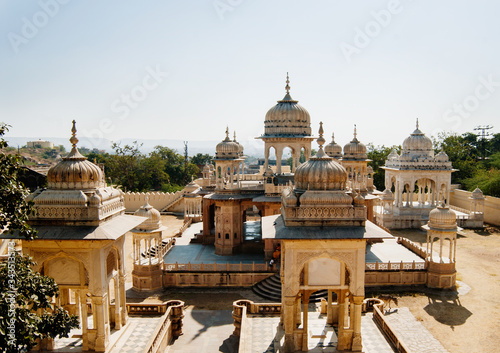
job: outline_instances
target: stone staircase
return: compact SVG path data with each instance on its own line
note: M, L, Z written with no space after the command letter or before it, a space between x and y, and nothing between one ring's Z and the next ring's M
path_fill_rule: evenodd
M256 294L264 298L273 302L281 302L281 284L280 275L281 274L277 273L257 283L252 287L252 291ZM310 303L319 302L323 298L327 299L327 290L321 290L312 294L309 301Z

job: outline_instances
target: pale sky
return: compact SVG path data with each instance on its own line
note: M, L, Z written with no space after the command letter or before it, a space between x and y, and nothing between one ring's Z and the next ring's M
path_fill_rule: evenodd
M478 125L494 125L492 132L500 132L500 1L318 1L228 0L88 1L50 0L28 1L0 1L0 120L12 125L9 135L38 138L68 137L72 119L77 119L79 135L101 136L115 141L121 138L199 140L223 140L226 126L237 132L238 140L245 146L258 146L261 142L253 138L263 133L265 113L284 96L286 72L290 73L291 96L310 112L313 132L317 134L319 122L323 121L328 143L333 130L339 144L344 145L352 139L353 125L357 124L359 141L388 146L401 143L414 129L417 116L422 131L430 136L442 131L466 132Z

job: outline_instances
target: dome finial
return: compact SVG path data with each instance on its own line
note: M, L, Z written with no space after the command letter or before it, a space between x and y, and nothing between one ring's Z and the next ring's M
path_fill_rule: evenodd
M74 119L72 122L72 130L71 128L72 135L70 139L69 140L71 143L73 148L76 148L76 144L77 144L79 140L78 139L76 136L76 131L77 133L76 126L76 122Z
M234 137L233 142L237 142L236 137L236 131L234 131L234 136L233 134Z
M226 127L226 132L225 130L226 136L226 137L224 141L228 142L229 140L230 142L229 133L229 129L227 125Z
M323 150L323 146L326 141L325 140L323 137L324 130L323 129L323 124L324 123L320 122L319 135L317 142L319 146L319 150L316 155L317 158L321 158L325 156L325 154Z
M419 127L419 121L417 117L416 119L416 128L418 131Z
M355 123L354 126L354 139L357 139L357 128Z
M288 72L287 71L286 84L285 88L287 93L289 93L290 88L289 83L290 83L289 78Z

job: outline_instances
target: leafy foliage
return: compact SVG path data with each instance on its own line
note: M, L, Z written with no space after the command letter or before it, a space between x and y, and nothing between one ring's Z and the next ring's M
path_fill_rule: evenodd
M195 175L200 171L197 165L191 159L186 165L184 156L178 153L173 149L162 146L156 146L154 150L146 155L140 152L141 145L134 141L133 145L126 145L122 147L120 144L114 143L112 146L114 153L112 154L93 151L87 155L88 158L104 165L106 177L114 184L120 185L127 191L139 191L159 190L167 192L173 192L182 189L185 184ZM207 159L207 155L196 156L199 160Z
M36 339L63 337L67 337L71 329L79 327L78 316L70 315L63 309L52 304L51 299L58 296L59 290L55 280L32 270L34 264L30 257L21 255L15 251L10 254L9 260L0 264L0 353L7 353L22 352L29 351L36 343Z
M482 190L485 195L495 196L500 197L500 134L494 134L492 139L486 140L478 140L475 134L468 132L461 135L453 133L444 133L439 135L438 139L435 143L436 151L442 150L447 153L450 160L454 168L459 169L452 174L452 183L463 184L466 189L471 191L478 187Z
M33 211L32 203L25 201L25 197L30 193L19 180L18 177L23 171L22 164L22 159L19 155L13 154L4 154L3 149L7 147L7 143L3 138L4 134L8 131L8 126L2 123L0 126L0 229L9 228L8 232L19 231L20 235L27 239L33 239L36 235L36 231L26 224L28 217Z
M392 150L392 147L380 146L375 146L370 142L367 146L367 156L371 161L367 164L372 167L374 172L373 179L374 186L381 191L385 189L385 170L380 168L380 167L384 166L388 156ZM395 150L399 153L402 147L398 146Z

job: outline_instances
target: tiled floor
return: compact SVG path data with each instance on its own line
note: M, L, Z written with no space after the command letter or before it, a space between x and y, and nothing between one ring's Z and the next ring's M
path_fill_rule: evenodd
M283 332L279 325L280 317L267 317L253 316L247 322L247 330L246 351L256 353L275 353L275 346L282 344ZM327 326L325 318L317 312L310 312L308 317L309 323L309 331L308 348L310 352L336 353L337 336L332 326ZM362 317L363 352L367 353L394 353L393 349L378 329L370 314Z
M161 317L131 317L129 320L129 325L127 329L110 353L139 353L143 351L160 322Z
M230 256L221 256L215 254L215 247L212 245L205 245L193 243L191 245L190 240L195 234L200 231L200 224L196 223L189 227L184 233L182 237L176 239L176 244L171 251L164 256L164 263L189 263L193 264L208 263L241 263L253 263L251 262L261 263L265 262L263 254L241 254ZM392 262L424 262L424 260L403 246L397 243L396 239L387 239L382 243L377 243L368 247L365 259L366 263L383 262L381 263Z

